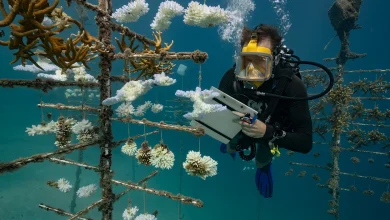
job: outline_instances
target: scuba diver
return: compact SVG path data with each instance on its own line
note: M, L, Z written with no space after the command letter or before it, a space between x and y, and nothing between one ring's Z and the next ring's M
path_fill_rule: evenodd
M221 152L228 153L234 158L237 152L243 160L249 161L255 158L257 168L255 178L256 187L264 198L271 198L273 193L272 162L273 158L280 155L279 148L285 149L305 154L309 153L312 148L312 121L308 101L322 96L329 92L333 85L334 80L331 72L324 65L308 61L301 61L292 51L282 44L282 38L278 29L269 25L260 24L254 30L244 27L241 38L241 46L242 50L236 61L235 65L225 73L220 82L218 89L224 92L257 111L257 115L251 115L240 112L232 112L241 118L240 122L242 129L227 145L222 144L220 148ZM329 75L330 81L326 90L319 94L309 97L299 72L299 64L310 64L322 68Z

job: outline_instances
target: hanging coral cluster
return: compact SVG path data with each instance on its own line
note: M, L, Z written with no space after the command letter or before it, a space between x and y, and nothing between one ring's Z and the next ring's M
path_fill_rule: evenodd
M173 167L175 159L173 152L169 150L168 146L161 140L160 143L155 145L153 149L149 146L148 141L144 141L139 149L137 149L137 144L131 139L129 139L126 144L122 146L122 152L127 155L131 156L135 156L138 161L138 163L147 166L151 165L157 168L164 169L170 169ZM198 176L204 180L208 177L211 177L217 175L217 167L218 163L209 156L201 156L200 152L189 151L185 162L183 162L183 167L189 175Z
M229 22L229 20L233 18L232 12L221 8L220 6L210 6L194 1L189 2L188 6L185 10L178 2L167 0L160 3L158 10L151 25L151 28L158 31L167 30L171 23L171 20L175 17L184 14L184 24L202 27L211 27ZM149 4L144 1L146 0L136 0L117 9L112 16L117 22L122 23L135 22L142 16L149 12Z
M157 168L166 169L170 169L173 167L175 158L173 152L169 150L168 146L161 141L152 148L149 145L148 141L145 140L141 145L141 148L137 149L137 144L131 139L129 139L126 144L122 148L122 152L129 156L135 156L138 161L138 163L147 166L151 165Z
M160 143L155 145L151 152L151 165L157 168L166 169L170 169L173 167L175 158L173 152L169 150L168 146L161 141Z
M136 157L138 161L139 164L142 164L146 166L150 166L151 164L151 149L147 141L146 140L141 144L141 148L136 152Z
M120 102L133 102L139 97L146 94L152 87L153 85L162 86L169 86L177 82L176 81L176 80L169 77L165 75L164 71L163 73L159 74L155 74L153 75L154 79L143 80L131 81L127 82L122 88L116 91L116 95L112 97L103 100L102 104L105 105L112 105L116 104Z
M74 121L72 120L67 120L62 116L60 116L56 125L56 138L55 145L60 148L62 148L71 143L71 136L72 135L71 131L72 125L73 127Z
M183 164L184 169L186 170L189 175L198 176L204 180L208 177L211 177L217 175L217 165L218 163L210 157L208 156L201 156L200 152L190 151L187 155L186 160Z
M60 0L55 0L51 6L47 0L15 0L13 1L8 1L10 9L9 14L5 9L3 4L0 4L0 10L5 20L0 21L0 27L10 26L11 30L11 38L7 41L0 41L0 45L6 46L11 50L19 50L14 54L15 58L11 63L16 63L20 58L23 66L26 64L26 60L28 60L40 69L45 70L32 58L35 54L32 50L38 46L42 47L44 51L40 54L50 60L63 71L73 68L75 63L79 62L89 69L87 62L96 58L95 52L103 52L102 44L94 37L89 34L79 22L66 15L60 8L56 8ZM80 30L77 35L73 35L66 39L59 37L59 34L69 27L73 22ZM12 23L18 14L22 19L18 21L19 25ZM53 24L46 26L48 19L53 21ZM82 44L77 46L78 42Z
M60 116L57 122L53 121L48 123L44 122L37 126L34 125L30 128L26 128L26 132L27 132L29 136L41 135L50 134L56 134L56 138L55 145L61 148L65 147L71 143L72 133L77 134L77 140L82 143L93 141L99 139L98 133L98 129L91 124L88 120L84 119L78 122L72 118L65 118L64 116Z
M64 178L61 178L57 181L47 181L47 185L56 188L62 192L66 193L70 191L73 187L68 180ZM83 187L80 187L76 193L79 198L85 198L90 196L97 191L97 186L94 184L90 184Z

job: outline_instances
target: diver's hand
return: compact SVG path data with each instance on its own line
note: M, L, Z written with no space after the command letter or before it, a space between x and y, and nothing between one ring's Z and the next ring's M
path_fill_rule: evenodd
M257 119L251 124L249 124L245 122L239 121L239 125L240 124L242 128L242 132L246 135L253 138L262 138L264 135L266 131L266 124L261 121ZM239 112L233 111L232 112L232 113L240 117L242 117L246 115L244 114Z

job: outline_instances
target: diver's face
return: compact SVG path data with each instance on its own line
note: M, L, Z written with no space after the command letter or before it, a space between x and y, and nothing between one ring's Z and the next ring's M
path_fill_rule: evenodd
M243 57L243 62L244 66L246 66L251 63L252 63L255 68L258 69L266 69L266 59L263 57L256 56L254 55L249 55L251 56L247 56ZM271 50L272 47L271 40L269 37L265 37L260 41L258 42L258 46L267 48Z

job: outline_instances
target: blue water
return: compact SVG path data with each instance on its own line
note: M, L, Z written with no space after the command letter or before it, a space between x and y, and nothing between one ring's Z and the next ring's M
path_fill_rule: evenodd
M255 170L243 171L244 166L249 166L238 160L234 161L227 155L221 155L218 142L206 136L200 138L202 155L209 155L218 162L218 175L205 180L188 175L182 169L182 194L202 200L204 204L203 209L188 205L182 205L181 210L184 220L207 219L254 219L310 219L326 220L334 218L327 213L328 203L332 198L326 189L318 188L311 176L314 172L321 177L320 183L325 183L329 176L328 172L311 168L291 167L295 170L292 176L283 175L290 169L289 161L325 165L330 159L329 145L315 145L312 151L307 155L295 154L289 157L283 149L282 156L273 163L274 195L272 199L263 199L256 190L254 180ZM0 220L19 219L67 219L52 212L47 212L37 207L42 203L70 212L73 191L65 194L46 185L46 181L55 181L61 178L65 178L75 185L77 167L70 165L63 166L48 162L30 164L12 173L2 173L0 180ZM66 103L63 87L45 94L39 90L17 87L13 89L1 87L0 130L0 162L7 162L18 158L55 150L54 135L30 136L25 132L26 128L41 123L41 110L37 108L40 98L47 103ZM323 61L324 58L335 57L340 49L339 39L334 39L325 52L324 47L335 34L327 13L334 0L311 1L307 0L289 0L286 8L289 12L292 25L286 37L286 43L303 60L315 61L334 68L336 63ZM202 88L209 88L218 84L225 71L233 65L232 56L234 52L233 45L220 39L216 28L202 28L187 26L182 22L182 17L176 17L168 30L163 33L163 41L168 42L175 40L171 51L186 51L191 52L197 49L208 53L209 58L202 66ZM369 54L364 58L348 62L345 68L349 70L360 69L383 69L390 68L387 50L389 50L388 39L390 32L387 22L390 18L387 10L390 6L390 2L382 0L363 1L358 23L364 28L351 32L350 40L351 51ZM355 193L342 191L340 201L340 219L389 219L389 204L379 202L381 194L387 189L387 184L363 179L341 176L340 186L346 188L355 183L359 191ZM157 176L148 181L147 187L179 194L181 162L179 164L180 150L180 142L183 142L183 160L188 150L198 150L199 139L188 133L163 130L163 140L176 155L176 162L172 170L161 170ZM178 202L163 197L147 194L144 208L144 192L132 191L115 203L113 219L120 219L130 197L132 204L139 207L141 213L145 210L150 213L158 209L158 219L165 220L178 219ZM371 155L342 152L340 159L341 171L390 179L389 169L383 167L387 160L386 156L374 156L375 164L369 164L367 160ZM194 90L198 83L198 74L199 66L191 61L179 61L176 65L183 64L188 67L185 77L176 74L172 76L179 82L170 87L152 89L139 103L147 100L158 101L165 106L165 100L175 98L174 92L179 89ZM125 181L138 181L156 169L149 167L145 167L122 153L118 147L113 150L113 161L114 179ZM278 24L278 20L270 2L266 0L256 0L256 8L247 24L252 27L259 23ZM14 51L10 51L5 47L0 47L2 56L0 78L17 79L34 79L36 75L28 72L14 71L9 63L13 58ZM152 39L150 25L160 2L149 1L150 12L128 27ZM91 184L99 185L99 175L93 171L81 169L80 186ZM98 147L91 147L83 152L83 161L91 165L98 165L100 153ZM113 126L114 139L119 140L128 137L128 126L114 121ZM86 207L100 198L102 192L98 191L90 197L76 200L76 212ZM345 75L345 82L355 81L361 78L375 79L376 73L358 73ZM170 113L151 114L147 112L146 117L153 121L172 120ZM114 61L112 75L122 75L123 61ZM91 34L96 35L98 29L92 24L94 15L90 11L87 29ZM131 135L143 134L143 127L139 125L131 125ZM226 7L227 1L208 0L206 4ZM100 212L96 208L86 216L94 219L100 219ZM160 134L147 137L148 142L155 145L160 139ZM51 111L54 120L61 114L58 110L44 109L44 114ZM369 187L376 193L371 196L365 196L361 192ZM64 1L60 2L70 16L76 16L75 11L66 7ZM389 109L389 104L384 101L378 101L379 109ZM96 77L98 71L97 60L91 66L94 72L88 72ZM79 152L73 152L65 157L77 161ZM380 145L363 148L372 151L383 151ZM349 160L353 156L360 157L361 163L356 165ZM113 8L118 8L128 1L114 1ZM64 116L79 115L79 112L63 111ZM307 177L296 177L301 170L307 170ZM125 189L121 186L114 186L114 193L119 193ZM113 87L113 94L123 84L115 83ZM0 28L6 32L3 41L10 35L8 28ZM374 101L366 101L367 107L373 107ZM180 5L186 6L189 1L179 0ZM321 152L319 159L312 156L315 152ZM315 134L315 141L322 141L319 136ZM341 147L349 147L344 140ZM386 134L389 134L387 129L379 129ZM147 133L156 129L147 127ZM139 139L136 144L140 145L143 139ZM308 92L318 92L317 88ZM97 0L89 2L96 4ZM97 117L91 117L93 122Z

